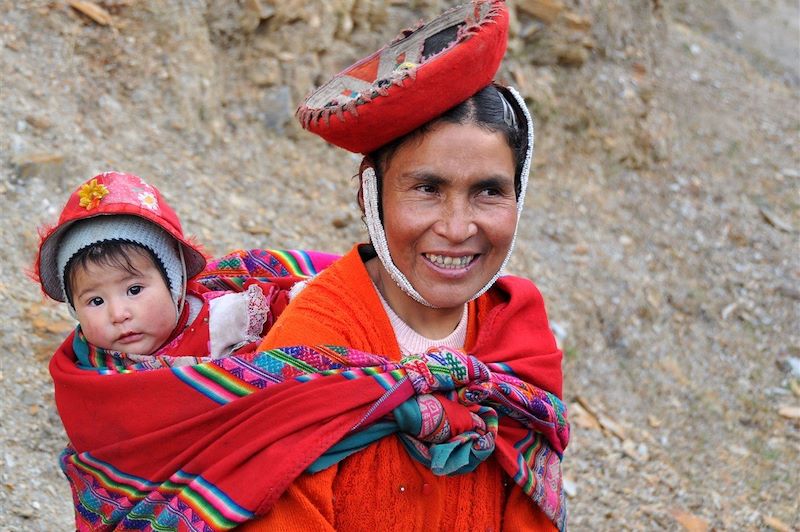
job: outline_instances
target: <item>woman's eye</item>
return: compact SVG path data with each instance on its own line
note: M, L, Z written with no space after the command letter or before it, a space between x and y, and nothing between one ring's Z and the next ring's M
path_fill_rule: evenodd
M103 299L99 297L95 297L90 299L87 303L88 306L99 306L103 304Z
M142 292L143 287L139 285L133 285L135 286L131 286L128 290L129 295L133 295L133 296L137 295Z

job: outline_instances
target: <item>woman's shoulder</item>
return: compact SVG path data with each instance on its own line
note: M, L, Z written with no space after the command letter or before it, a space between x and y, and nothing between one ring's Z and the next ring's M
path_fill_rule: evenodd
M324 270L306 282L304 287L293 295L292 304L311 301L316 303L318 299L326 299L332 294L341 297L347 294L357 294L363 291L364 285L369 286L370 282L368 274L359 253L358 246L354 246L351 250L330 265Z
M387 317L383 322L378 318L380 314L385 314L363 262L357 245L353 249L309 281L305 287L293 297L290 303L268 334L262 346L288 345L292 343L334 343L362 349L369 347L371 336L384 336L392 329Z
M513 302L515 306L519 304L524 304L525 308L530 309L537 307L544 308L544 303L542 295L535 283L529 279L522 277L511 275L503 275L497 279L492 288L478 298L478 303L486 309L495 307L499 305L506 305Z
M476 318L479 332L478 345L489 339L495 343L497 335L503 336L508 334L522 338L536 338L541 347L546 351L556 350L554 338L551 331L542 295L534 283L529 279L513 276L502 276L496 282L493 287L477 300Z

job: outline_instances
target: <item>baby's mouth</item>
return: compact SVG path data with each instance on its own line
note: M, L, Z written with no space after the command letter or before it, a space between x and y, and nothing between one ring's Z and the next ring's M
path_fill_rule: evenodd
M118 338L118 341L122 342L131 341L138 339L141 335L141 333L131 331L123 334Z

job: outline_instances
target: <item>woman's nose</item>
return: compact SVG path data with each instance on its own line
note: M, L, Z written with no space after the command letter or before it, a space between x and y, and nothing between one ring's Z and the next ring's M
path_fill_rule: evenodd
M434 226L434 231L451 242L458 243L463 242L477 234L478 229L473 210L469 205L459 201L451 201L446 204L440 215L440 219Z

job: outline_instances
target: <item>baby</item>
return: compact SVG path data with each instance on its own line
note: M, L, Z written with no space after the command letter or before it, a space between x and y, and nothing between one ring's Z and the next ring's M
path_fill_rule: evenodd
M200 249L184 235L178 218L156 188L129 174L108 172L91 179L79 187L70 197L60 216L58 224L42 234L36 268L44 294L66 304L79 323L74 350L80 365L90 367L132 366L145 367L179 366L222 357L261 338L269 317L269 302L258 283L247 285L243 292L212 291L191 279L204 269L207 261Z

